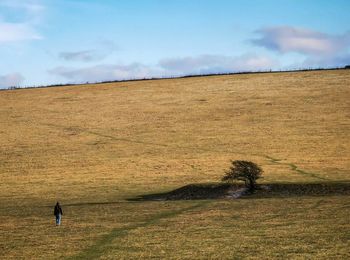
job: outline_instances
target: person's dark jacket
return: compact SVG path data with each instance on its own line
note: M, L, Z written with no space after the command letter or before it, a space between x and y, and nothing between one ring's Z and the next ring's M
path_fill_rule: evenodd
M60 214L63 215L62 210L62 209L59 204L56 204L54 210L54 215L56 216Z

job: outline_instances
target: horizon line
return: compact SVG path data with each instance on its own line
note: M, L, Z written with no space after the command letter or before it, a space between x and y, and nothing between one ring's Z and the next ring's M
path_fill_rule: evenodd
M319 68L305 68L301 69L279 70L271 70L273 69L268 70L246 71L229 72L219 73L197 74L192 74L176 76L153 77L135 78L116 80L99 81L95 82L75 83L63 83L44 85L19 87L15 86L10 86L6 88L0 88L0 91L6 91L26 89L46 88L57 87L79 86L86 85L94 85L114 83L125 82L142 81L159 80L176 79L196 77L200 77L221 76L230 75L253 74L276 73L299 72L311 71L330 70L343 70L350 69L350 65L346 65L341 67Z

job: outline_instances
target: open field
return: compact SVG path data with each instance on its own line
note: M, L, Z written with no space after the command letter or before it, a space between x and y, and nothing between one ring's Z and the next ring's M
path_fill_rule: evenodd
M283 258L343 259L350 258L350 137L350 70L334 70L285 73L275 73L217 76L114 83L80 86L0 91L0 258L53 259L64 257L72 259L100 258L105 259L161 258L182 259L214 258L221 259L260 259ZM189 184L219 182L232 159L253 160L266 171L260 183L279 185L281 193L258 194L235 200L208 200L141 201L129 200L143 195L170 191ZM53 206L58 199L63 207L63 223L59 228L54 225ZM289 187L302 187L307 184L316 192L288 192ZM330 193L316 190L325 183L332 186Z

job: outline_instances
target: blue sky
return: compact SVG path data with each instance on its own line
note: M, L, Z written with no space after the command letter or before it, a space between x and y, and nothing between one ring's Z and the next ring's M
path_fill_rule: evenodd
M343 66L350 63L350 1L344 0L236 0L64 0L0 0L0 89L12 86L32 86L62 83L73 83L142 78L176 76L189 74L234 72L252 70L269 70Z

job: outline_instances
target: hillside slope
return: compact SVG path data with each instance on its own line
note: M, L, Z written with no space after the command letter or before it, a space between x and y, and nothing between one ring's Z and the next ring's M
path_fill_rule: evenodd
M33 257L44 256L55 249L55 258L63 254L74 255L113 228L126 225L129 213L139 212L143 218L129 221L142 221L152 213L181 208L183 204L175 203L175 208L166 204L127 204L124 199L143 194L167 191L192 183L218 182L232 159L254 160L265 169L264 183L350 182L350 70L333 70L286 73L275 73L217 76L128 82L5 91L0 91L0 202L0 223L4 223L0 240L0 247L7 257ZM69 219L72 231L71 246L64 250L64 231L59 240L50 236L49 227L40 233L40 227L50 225L51 207L58 199L70 210ZM87 206L95 203L104 209L105 219L98 215L99 209L94 208L95 219L83 220L79 212L90 212ZM22 237L46 241L38 246L21 241ZM196 253L196 257L222 257L213 246L213 254ZM37 234L32 234L30 228L23 225L37 221ZM113 257L123 251L115 247L107 247ZM122 210L119 205L107 207L110 202L124 202ZM27 209L28 219L23 220L23 209ZM99 246L94 252L99 256L103 254ZM23 228L14 235L14 226ZM142 257L135 253L129 252L131 257ZM150 250L149 256L157 256L155 251ZM276 257L275 251L271 247L271 257ZM172 248L165 247L164 252L172 252ZM115 215L123 217L114 222ZM92 226L79 226L81 222ZM42 207L39 211L35 211L35 206ZM298 201L288 201L293 206ZM335 206L343 203L333 201ZM24 248L14 250L19 245Z

